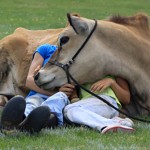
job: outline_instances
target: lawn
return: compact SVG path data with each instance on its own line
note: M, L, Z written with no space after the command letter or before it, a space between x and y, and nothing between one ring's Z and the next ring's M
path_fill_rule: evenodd
M58 28L64 27L66 23L66 13L71 12L76 12L83 16L88 18L103 19L111 15L118 14L125 16L128 15L133 15L139 12L144 12L150 15L150 0L85 0L41 0L0 0L0 39L10 34L18 27L22 27L33 30L43 29ZM98 132L84 127L65 127L61 129L49 130L45 129L37 135L30 135L26 133L22 133L17 131L9 132L5 134L0 134L0 150L60 150L120 150L150 150L150 124L135 121L135 126L136 132L133 134L122 134L124 133L102 135Z
M54 0L56 1L50 0L24 0L26 1L20 0L1 0L0 3L0 38L1 38L11 33L18 27L25 27L25 28L34 30L41 29L57 28L64 27L66 22L66 13L71 12L77 12L81 14L83 16L88 18L97 19L102 19L109 16L114 14L127 15L132 15L137 13L138 12L144 12L150 14L150 1L148 0L104 0L69 0Z
M11 133L7 133L6 135L2 135L0 139L0 149L15 150L105 150L149 150L150 146L149 139L150 141L150 125L136 122L135 126L136 130L137 131L133 134L129 134L117 133L112 134L102 135L98 132L84 127L69 127L60 129L50 130L44 129L39 133L41 134L34 135L30 135L26 133L22 133L15 131Z

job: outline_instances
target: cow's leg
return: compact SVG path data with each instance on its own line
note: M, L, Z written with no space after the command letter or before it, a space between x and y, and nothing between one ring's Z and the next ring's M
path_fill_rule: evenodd
M16 96L11 99L10 100L6 105L3 110L1 116L1 123L3 127L8 128L17 127L19 123L23 120L24 116L24 112L26 104L24 98L21 96Z
M16 95L5 93L0 93L0 106L5 106L5 105L8 101L10 99Z
M6 106L4 105L8 102L8 98L6 96L0 95L0 106L3 106L1 107Z

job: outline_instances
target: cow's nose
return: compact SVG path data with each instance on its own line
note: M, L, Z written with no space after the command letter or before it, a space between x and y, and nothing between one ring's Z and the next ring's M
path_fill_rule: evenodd
M34 80L38 80L39 76L39 73L37 73L34 78Z

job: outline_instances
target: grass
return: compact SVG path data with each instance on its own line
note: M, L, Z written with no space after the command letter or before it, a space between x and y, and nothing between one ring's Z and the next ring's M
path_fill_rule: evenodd
M33 30L55 28L60 28L65 26L66 20L66 12L79 12L82 16L93 19L94 18L98 19L102 19L106 17L114 14L127 15L132 15L138 12L144 12L150 14L150 0L93 0L54 0L24 0L0 0L0 39L10 34L18 27L24 27ZM0 150L28 150L32 149L43 150L101 150L105 149L108 150L116 149L114 150L146 150L150 149L150 124L143 123L139 122L135 122L135 126L136 132L133 134L125 134L121 133L115 134L102 135L96 131L92 130L88 128L78 127L70 127L59 129L52 130L48 130L44 129L40 134L31 136L26 133L14 132L0 135Z
M98 150L104 149L109 150L115 149L118 150L127 150L125 149L132 150L148 150L150 147L149 138L149 134L148 130L150 129L150 125L141 123L136 123L136 132L133 134L114 133L114 134L101 135L99 132L83 127L70 127L59 129L51 130L43 129L41 133L37 135L32 135L32 136L26 133L14 132L16 133L9 133L5 136L1 137L0 143L1 147L0 149L6 149L10 150L11 149L20 150L20 149L24 150L28 149L47 150Z
M149 10L150 2L149 0L104 0L106 1L100 0L54 0L56 1L50 0L24 0L26 1L20 0L1 0L0 5L0 38L4 37L9 34L13 32L17 27L23 27L34 30L41 29L57 28L64 27L66 22L66 13L69 12L77 12L81 14L81 15L85 17L98 19L102 19L113 14L128 15L132 15L138 12L144 12L150 14L150 8Z

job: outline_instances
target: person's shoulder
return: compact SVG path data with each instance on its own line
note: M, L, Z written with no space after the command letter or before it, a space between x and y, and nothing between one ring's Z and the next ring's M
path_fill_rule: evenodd
M43 44L39 46L36 51L40 53L53 53L57 48L57 46L55 45L47 44Z
M52 45L48 43L46 43L41 45L36 49L56 49L58 47L56 45Z
M37 52L45 59L45 58L49 57L56 51L57 47L56 45L46 44L48 43L44 44L43 44L39 46L36 50L34 54Z

